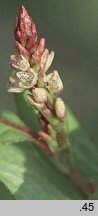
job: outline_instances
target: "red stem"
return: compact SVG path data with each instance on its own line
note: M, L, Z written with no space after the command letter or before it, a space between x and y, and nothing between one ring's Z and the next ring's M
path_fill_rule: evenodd
M74 168L73 170L70 170L70 171L68 175L68 176L70 179L74 184L81 192L86 198L89 198L91 194L92 194L96 191L96 187L95 182L92 183L92 187L90 186L89 182L85 182L87 181L82 177L84 176L81 176L78 172L78 170L77 172ZM93 187L93 189L91 188Z
M8 121L9 120L3 119L1 117L0 122L0 123L5 124L5 125L16 129L17 130L21 131L25 133L30 137L34 144L35 142L37 145L38 146L44 150L45 152L46 153L50 156L52 153L49 148L47 144L48 143L44 143L46 142L44 141L39 137L37 133L35 133L29 128L25 126L21 126L12 122Z

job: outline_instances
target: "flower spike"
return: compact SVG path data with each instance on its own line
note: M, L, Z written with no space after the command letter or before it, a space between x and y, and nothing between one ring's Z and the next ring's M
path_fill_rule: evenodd
M55 131L55 137L58 137L58 129L60 126L60 130L62 130L62 134L65 133L65 126L63 125L65 120L65 106L62 100L57 96L62 92L63 88L63 84L58 72L58 71L54 70L54 71L48 74L46 73L51 65L54 58L54 51L49 52L46 46L44 38L37 40L37 33L35 25L32 19L29 15L24 6L21 6L19 12L16 22L14 34L15 34L16 44L17 49L19 54L15 55L11 55L11 63L12 71L9 80L8 91L11 92L19 93L24 91L24 95L27 91L26 98L27 102L35 109L38 111L40 119L43 119L47 129L50 124L51 131ZM66 136L61 135L61 139L64 140L59 143L65 143L65 148L67 147ZM51 136L51 140L54 139L54 133L51 133L50 130L47 130L47 135ZM59 145L58 138L54 141L57 142L58 149L63 147Z
M11 72L9 78L8 91L14 93L20 93L20 95L22 91L22 96L25 103L23 105L27 103L31 108L33 117L35 114L39 121L41 127L41 131L34 132L34 142L39 145L43 150L43 147L46 153L47 151L50 157L51 154L51 160L64 176L66 173L68 176L83 193L87 198L95 190L95 186L90 184L88 186L84 180L74 167L71 149L68 134L68 125L66 107L62 99L58 95L62 92L63 88L63 83L57 70L52 71L52 72L47 74L48 70L51 65L54 58L54 51L49 52L46 46L44 37L38 40L36 28L34 23L32 19L29 15L24 6L21 6L19 12L16 22L14 34L15 34L16 46L18 53L17 55L11 55ZM31 129L30 131L30 137L32 134ZM94 186L93 189L92 191L92 186ZM28 115L28 112L25 114Z

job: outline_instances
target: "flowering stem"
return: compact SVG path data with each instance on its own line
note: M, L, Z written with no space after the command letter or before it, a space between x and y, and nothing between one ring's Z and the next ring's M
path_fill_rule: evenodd
M48 73L49 66L50 67L54 57L54 51L49 52L49 51L45 46L45 38L38 39L36 27L32 19L24 7L25 6L21 6L19 12L16 22L15 29L15 42L18 55L11 55L11 64L12 70L9 79L9 85L8 92L18 93L23 92L24 101L28 103L33 109L33 111L37 109L37 115L39 119L42 130L37 132L38 133L33 133L32 130L25 127L16 125L13 123L2 120L1 121L6 124L17 129L22 131L26 133L31 137L32 141L42 148L47 154L51 156L50 159L60 171L61 173L66 174L77 187L87 197L91 194L91 190L88 186L83 177L76 171L71 152L71 148L68 137L67 119L66 108L64 103L62 99L58 95L62 92L63 88L63 84L61 79L57 70L52 71L54 72Z

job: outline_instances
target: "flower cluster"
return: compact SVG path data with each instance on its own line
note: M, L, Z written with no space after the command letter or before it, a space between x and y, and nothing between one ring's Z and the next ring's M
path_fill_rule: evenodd
M24 6L21 6L18 17L17 16L16 23L14 32L15 34L15 38L16 42L15 43L18 54L16 55L11 55L11 73L9 79L8 91L11 92L22 92L28 90L29 94L27 95L27 99L31 105L32 105L37 109L39 110L40 114L40 122L42 127L47 124L47 133L43 132L40 133L44 140L48 136L49 139L51 132L51 128L49 122L47 123L50 117L59 119L60 121L64 120L65 116L65 107L64 103L61 98L58 97L58 95L63 89L63 84L58 72L56 70L48 74L48 70L52 63L54 56L54 51L49 52L49 51L45 46L45 40L46 39L42 38L38 41L37 31L34 23L32 19L28 14ZM53 132L53 127L52 130Z

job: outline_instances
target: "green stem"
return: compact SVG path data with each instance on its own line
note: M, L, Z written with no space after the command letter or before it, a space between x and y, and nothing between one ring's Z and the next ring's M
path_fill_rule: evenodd
M89 186L85 179L80 174L76 169L74 163L72 153L70 148L69 139L68 141L67 126L66 128L67 122L63 121L61 121L58 119L54 117L51 117L45 114L43 109L38 108L39 111L45 118L49 123L52 127L53 126L56 132L58 141L58 147L54 154L51 156L51 160L55 165L60 172L65 175L69 177L69 178L85 197L87 198L91 195L92 191L91 191ZM25 99L28 103L27 96L27 95L30 96L30 93L25 92L27 93L25 95ZM61 146L61 151L60 148L60 144ZM59 138L58 140L58 136L60 136ZM32 108L32 105L31 106Z

